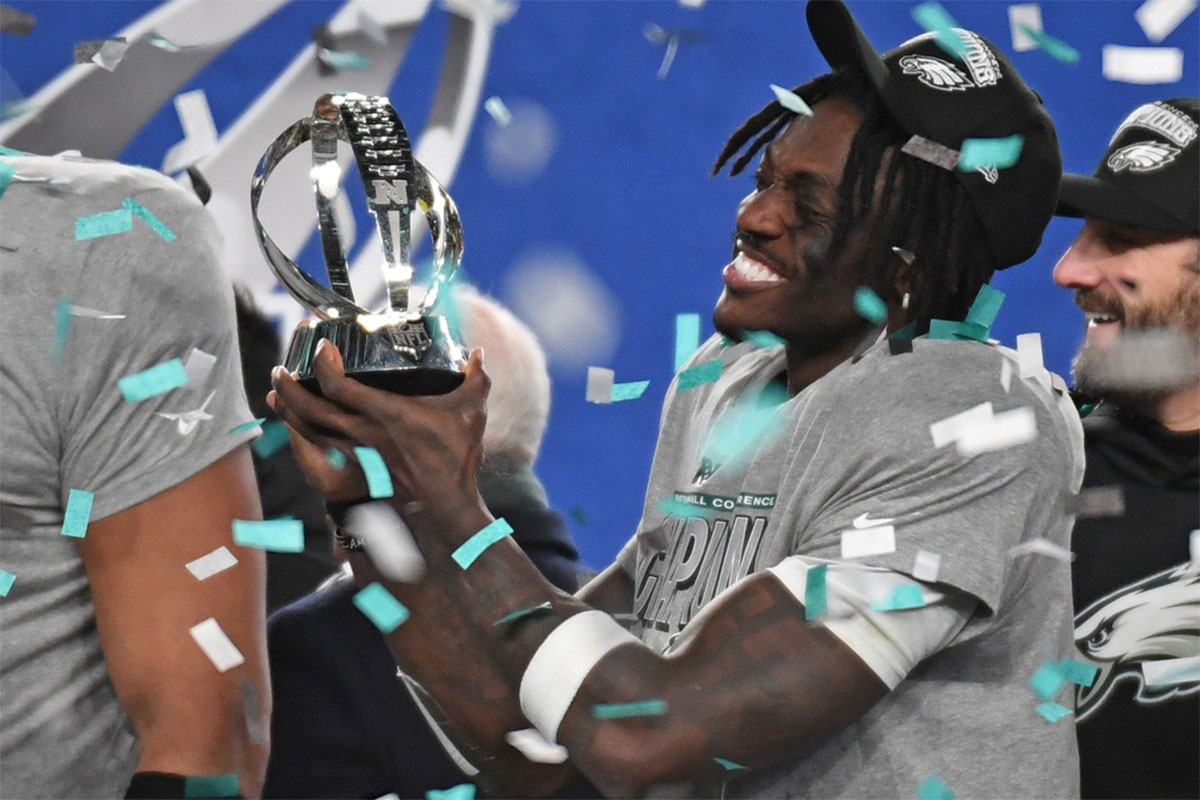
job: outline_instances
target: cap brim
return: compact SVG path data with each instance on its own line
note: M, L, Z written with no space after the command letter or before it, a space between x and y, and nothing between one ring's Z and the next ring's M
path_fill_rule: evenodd
M1170 213L1127 189L1116 186L1094 177L1069 174L1065 174L1061 184L1058 205L1055 213L1059 216L1095 218L1123 225L1196 235L1200 232L1194 220L1191 225L1173 218Z
M888 70L882 59L861 29L844 3L839 0L810 0L806 7L806 19L811 34L818 48L829 65L835 69L854 64L862 69L876 89L881 89L888 78Z

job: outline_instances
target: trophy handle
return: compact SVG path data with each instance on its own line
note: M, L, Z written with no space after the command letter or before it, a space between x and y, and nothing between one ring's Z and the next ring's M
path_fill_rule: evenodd
M279 162L291 151L311 138L311 120L304 117L284 130L270 145L257 166L251 186L250 207L255 233L261 248L274 272L290 293L322 319L333 319L371 313L346 297L317 283L277 246L263 227L257 213L258 206L266 181Z

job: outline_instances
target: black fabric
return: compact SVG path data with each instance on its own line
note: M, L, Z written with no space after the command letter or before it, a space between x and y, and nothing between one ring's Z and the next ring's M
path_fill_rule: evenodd
M879 56L842 0L808 0L806 21L816 44L832 68L854 66L863 70L894 118L908 133L931 140L958 152L966 140L1023 136L1023 146L1016 164L997 170L954 170L954 174L969 196L998 270L1024 262L1035 253L1058 200L1062 164L1056 131L1039 95L1026 85L1004 53L977 33L961 31L966 56L962 59L945 51L930 34L918 36Z
M357 587L344 579L273 614L267 627L274 702L271 754L263 796L267 798L376 798L388 793L421 799L429 789L442 789L469 781L445 753L396 675L397 667L379 630L350 603ZM519 481L494 481L483 494L493 515L505 517L514 529L513 537L543 574L560 589L575 591L578 556L560 515L531 499L530 490ZM593 787L576 786L564 796L600 796Z
M1150 420L1123 412L1102 401L1084 421L1087 462L1084 487L1122 486L1125 510L1122 516L1080 519L1075 526L1072 548L1076 554L1073 570L1077 647L1100 671L1092 687L1079 689L1077 707L1083 798L1200 798L1200 682L1183 683L1170 697L1146 688L1141 683L1142 663L1157 658L1180 658L1200 655L1200 571L1189 569L1189 532L1200 527L1200 433L1174 434Z
M1064 175L1057 213L1064 216L1096 218L1130 226L1200 236L1200 191L1197 184L1200 171L1200 101L1196 98L1173 98L1143 105L1136 109L1119 128L1102 157L1093 176Z

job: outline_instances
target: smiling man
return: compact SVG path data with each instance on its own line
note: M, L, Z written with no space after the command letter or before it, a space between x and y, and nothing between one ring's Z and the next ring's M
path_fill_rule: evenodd
M994 270L1018 264L1034 252L1055 205L1061 166L1054 129L1039 100L994 46L964 30L944 49L928 34L879 57L841 2L812 2L807 7L808 28L834 71L797 88L811 116L771 102L736 131L716 163L736 174L762 152L755 188L737 208L734 253L713 318L722 334L704 344L668 390L642 520L615 563L573 597L543 580L485 509L475 486L487 385L481 352L472 353L463 387L445 396L409 398L374 391L344 376L337 349L325 342L315 363L325 398L310 393L277 367L271 403L296 431L320 446L370 445L383 455L395 484L394 505L410 525L430 567L420 584L379 581L412 612L387 638L397 660L434 698L447 730L474 762L483 788L501 797L553 793L580 772L607 795L903 797L949 789L960 796L1073 796L1079 787L1070 711L1043 703L1028 683L1047 659L1066 657L1072 647L1068 566L1032 551L1066 547L1071 521L1064 504L1082 478L1082 431L1070 402L1044 370L987 341L989 315L971 305ZM1015 164L958 169L964 139L1017 137L1025 143ZM564 746L559 753L509 746L507 733L532 726L540 738ZM347 498L355 473L312 475L331 497ZM854 309L869 287L885 307L869 321ZM365 582L372 566L358 555L354 570Z
M1189 563L1189 534L1200 527L1200 142L1200 100L1179 97L1140 106L1118 127L1093 177L1065 176L1059 214L1086 217L1081 233L1054 269L1054 280L1072 290L1086 318L1086 338L1073 365L1077 390L1098 403L1085 420L1087 467L1084 485L1090 489L1122 492L1123 515L1079 519L1073 538L1076 639L1080 652L1100 669L1092 685L1079 689L1078 712L1083 797L1200 797L1200 569Z

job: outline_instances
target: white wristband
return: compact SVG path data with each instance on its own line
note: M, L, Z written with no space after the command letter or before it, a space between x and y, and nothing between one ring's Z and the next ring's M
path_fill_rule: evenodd
M599 661L615 648L625 644L641 642L607 614L597 610L590 610L571 617L555 628L536 651L523 674L519 691L520 706L527 719L548 742L555 742L557 731L567 711L583 682Z

